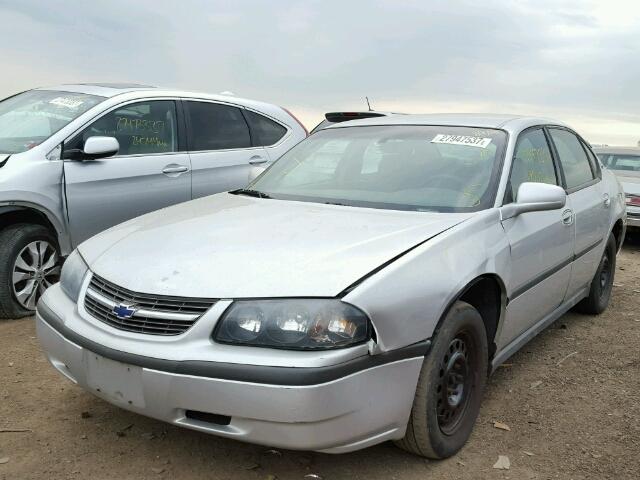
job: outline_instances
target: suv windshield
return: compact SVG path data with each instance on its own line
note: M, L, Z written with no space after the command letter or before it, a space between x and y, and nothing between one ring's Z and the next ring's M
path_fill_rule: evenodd
M500 130L463 127L395 125L333 128L318 132L289 151L247 188L259 193L265 198L289 199L301 201L390 209L449 212L465 212L489 208L493 203L506 140L506 133Z
M0 153L19 153L31 149L45 140L83 113L104 100L104 97L71 92L40 90L32 90L8 98L0 102Z

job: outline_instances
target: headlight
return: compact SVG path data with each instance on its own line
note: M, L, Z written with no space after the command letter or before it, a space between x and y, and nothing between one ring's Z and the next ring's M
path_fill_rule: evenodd
M77 302L82 284L82 282L88 270L88 267L76 248L69 256L64 263L61 274L60 282L62 290L73 300Z
M213 336L217 342L298 350L313 350L338 348L366 342L370 336L370 323L368 317L361 311L353 306L334 299L286 299L282 300L236 301L225 312L215 328Z

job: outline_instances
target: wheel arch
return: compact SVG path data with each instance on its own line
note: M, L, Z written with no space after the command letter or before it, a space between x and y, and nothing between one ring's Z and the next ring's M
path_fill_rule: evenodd
M64 228L52 213L40 208L30 205L14 204L16 205L0 205L0 222L2 228L21 223L34 224L43 226L49 230L58 241L58 246L61 250L63 255L67 253L70 249L70 245L64 232Z
M506 288L502 279L496 273L487 273L478 276L466 284L449 302L446 306L440 319L434 331L434 336L436 336L444 320L456 301L463 301L473 306L481 314L487 335L487 339L489 350L489 366L497 350L497 346L495 341L501 322L504 317L504 313L507 301Z
M612 228L611 233L613 234L616 241L616 251L620 251L621 248L624 241L624 235L625 231L624 226L622 219L617 219Z

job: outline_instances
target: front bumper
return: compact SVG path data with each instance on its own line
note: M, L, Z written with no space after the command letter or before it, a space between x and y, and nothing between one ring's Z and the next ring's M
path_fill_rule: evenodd
M353 361L317 368L279 367L222 364L213 362L177 361L146 357L108 348L76 333L67 326L64 319L69 315L79 316L75 306L62 291L54 287L40 302L36 317L38 338L51 364L67 378L106 401L131 411L184 427L245 441L282 448L341 453L355 450L388 440L403 437L412 404L419 372L429 342L383 355L360 357ZM190 412L209 414L205 418Z

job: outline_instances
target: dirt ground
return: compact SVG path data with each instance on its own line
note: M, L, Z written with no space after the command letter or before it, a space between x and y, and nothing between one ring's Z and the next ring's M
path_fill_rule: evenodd
M186 430L120 410L70 384L48 365L38 347L32 319L0 322L0 479L273 479L424 479L640 479L640 241L626 245L618 259L614 293L609 309L602 316L565 315L517 354L490 379L479 421L468 445L454 458L444 461L428 461L403 452L388 443L358 452L336 456L306 452L278 451ZM499 455L507 455L512 465L508 471L492 468ZM510 426L510 432L493 427L496 420Z

